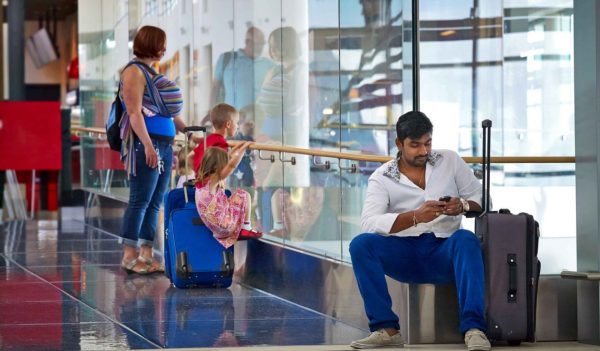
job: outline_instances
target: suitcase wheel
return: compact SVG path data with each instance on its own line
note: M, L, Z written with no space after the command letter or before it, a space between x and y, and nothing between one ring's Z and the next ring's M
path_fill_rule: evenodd
M187 279L189 275L189 269L188 265L187 252L183 251L177 255L176 262L176 276L180 279Z
M520 346L521 342L521 340L508 340L507 342L509 346L514 346L512 347Z

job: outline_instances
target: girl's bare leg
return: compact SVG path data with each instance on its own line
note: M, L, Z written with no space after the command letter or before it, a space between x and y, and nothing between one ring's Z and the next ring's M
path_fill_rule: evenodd
M251 222L251 218L252 202L251 196L248 192L244 191L245 195L245 204L246 202L245 211L245 222L249 223Z
M279 231L284 229L284 220L283 205L285 193L282 188L278 188L273 194L271 198L271 205L273 221L273 231Z

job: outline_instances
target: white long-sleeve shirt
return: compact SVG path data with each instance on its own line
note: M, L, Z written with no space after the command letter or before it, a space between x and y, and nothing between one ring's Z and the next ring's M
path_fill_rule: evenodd
M415 210L428 200L437 200L443 196L461 197L467 200L476 202L481 205L482 195L481 184L474 175L472 171L456 152L448 150L432 150L426 166L425 181L426 185L424 190L417 186L398 170L398 159L392 160L379 167L370 177L368 183L366 198L361 217L361 227L363 232L379 233L385 235L410 236L417 236L426 232L432 232L439 237L448 237L461 226L462 215L456 216L441 215L429 223L421 223L396 233L390 233L393 224L399 214Z

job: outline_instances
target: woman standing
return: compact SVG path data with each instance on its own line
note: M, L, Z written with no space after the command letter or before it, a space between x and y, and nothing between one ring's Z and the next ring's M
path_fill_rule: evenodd
M176 84L154 71L151 66L162 58L166 50L166 34L162 29L151 26L143 26L137 33L133 44L134 58L121 72L120 91L125 111L120 124L123 143L121 158L124 162L130 179L130 188L129 203L124 215L121 241L124 245L124 252L121 264L122 268L129 273L147 274L164 271L164 267L153 259L153 242L157 227L159 209L170 180L173 150L172 145L177 130L182 131L186 126L180 116L183 103L181 90Z

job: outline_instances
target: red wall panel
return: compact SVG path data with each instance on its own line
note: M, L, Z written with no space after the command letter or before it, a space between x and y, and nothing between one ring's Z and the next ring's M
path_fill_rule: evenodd
M59 102L15 101L0 101L0 170L12 169L17 170L61 170L61 119Z

